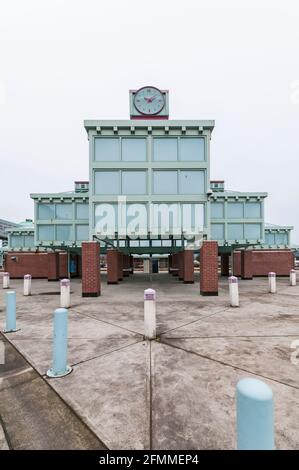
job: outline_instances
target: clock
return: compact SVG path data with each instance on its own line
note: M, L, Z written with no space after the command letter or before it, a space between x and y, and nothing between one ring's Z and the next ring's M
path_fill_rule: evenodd
M145 116L155 116L161 113L161 112L165 106L165 94L157 88L152 86L147 86L141 88L135 92L133 99L133 104L138 113Z

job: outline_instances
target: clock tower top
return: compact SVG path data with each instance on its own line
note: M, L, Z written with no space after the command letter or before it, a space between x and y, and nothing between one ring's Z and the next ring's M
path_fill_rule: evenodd
M168 90L161 90L153 86L146 86L136 90L130 90L130 119L169 119L169 102L168 98L169 92Z

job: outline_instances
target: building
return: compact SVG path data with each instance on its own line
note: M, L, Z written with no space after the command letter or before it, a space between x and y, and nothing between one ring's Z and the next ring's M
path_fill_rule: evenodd
M119 271L129 272L132 268L132 256L150 257L167 256L169 260L169 270L187 282L193 282L193 258L201 252L201 277L204 272L204 247L213 246L213 257L221 256L223 276L229 273L230 256L234 253L233 270L241 275L244 270L253 272L252 257L263 259L264 275L275 265L277 274L285 274L294 265L294 257L290 249L290 233L293 227L280 227L264 224L264 204L267 192L240 192L225 190L224 181L210 180L210 143L215 121L207 120L170 120L168 114L169 92L151 87L145 87L138 90L130 90L130 120L86 120L84 124L89 142L89 181L76 181L74 191L58 193L31 194L34 204L34 226L10 230L7 269L21 276L24 270L16 268L22 257L30 253L47 259L52 274L47 276L47 269L42 269L42 277L57 278L61 275L81 274L81 257L87 247L95 247L94 256L98 256L98 246L102 255L107 255L108 269L108 282L117 283L120 277ZM10 262L12 250L19 253L17 261ZM58 259L63 260L63 274L58 265ZM84 278L85 269L82 261L82 274ZM213 286L211 292L216 292L218 288Z

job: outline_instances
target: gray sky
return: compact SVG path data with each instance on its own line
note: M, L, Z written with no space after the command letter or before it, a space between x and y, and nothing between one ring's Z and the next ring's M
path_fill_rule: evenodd
M150 84L170 90L170 119L216 119L211 148L211 178L225 178L227 189L269 192L266 202L266 221L277 224L294 225L293 241L299 244L298 204L299 200L299 26L299 5L297 0L204 0L138 0L50 0L1 0L0 5L0 137L1 177L0 218L17 221L33 216L33 202L29 197L29 192L51 192L72 190L75 179L88 179L88 144L83 124L83 119L127 119L129 115L128 90Z

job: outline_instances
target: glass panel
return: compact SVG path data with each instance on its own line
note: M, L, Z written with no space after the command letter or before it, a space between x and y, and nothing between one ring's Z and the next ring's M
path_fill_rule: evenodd
M152 247L161 247L162 243L161 240L152 240Z
M183 161L204 161L205 157L204 152L204 138L195 138L181 137L180 142L180 150L179 159Z
M176 161L178 152L177 147L177 138L154 138L153 141L153 160L156 161Z
M224 224L211 224L211 238L214 240L223 240L224 238Z
M176 240L175 243L176 247L181 247L182 245L182 240Z
M73 217L73 206L72 204L62 203L60 204L56 204L56 219L72 219Z
M28 248L33 247L34 247L34 235L25 235L24 238L24 247Z
M152 204L151 209L150 219L151 225L151 231L156 235L162 234L167 235L170 233L181 234L181 209L180 204L176 203L171 204L161 203L159 204Z
M246 202L245 205L245 217L248 218L260 218L261 216L261 204L258 202Z
M127 209L126 221L127 227L127 232L130 237L133 231L135 235L147 235L147 205L145 204L133 203L135 204L128 204Z
M11 235L10 238L10 247L13 248L18 248L23 247L23 243L24 243L22 235Z
M259 224L245 224L244 229L245 240L246 239L260 239L261 237L261 225Z
M182 230L184 230L186 235L195 235L203 230L204 220L204 204L185 203L187 204L181 204L182 212Z
M38 205L38 219L43 220L47 220L55 218L55 208L54 204L45 204L41 203L39 204Z
M170 240L162 240L162 246L165 247L171 247L172 245L172 241Z
M275 238L274 234L270 233L265 233L265 243L271 245L275 244Z
M38 227L38 240L43 241L53 241L54 239L54 225L41 225L39 226Z
M122 194L127 195L138 194L143 195L141 194L146 194L146 171L123 171L122 174Z
M118 223L118 208L117 204L102 203L95 205L95 229L96 233L102 236L109 236L113 235L117 231Z
M243 240L244 238L243 224L228 224L228 240Z
M132 247L139 247L139 240L130 240L129 244L131 248Z
M122 138L122 160L125 161L146 161L146 139L144 138Z
M179 194L201 194L205 192L204 171L198 170L179 171Z
M276 244L281 245L286 245L288 242L288 238L287 234L282 233L279 233L275 234L275 240Z
M228 218L232 218L239 219L243 218L243 203L237 202L229 202L227 206L227 208Z
M76 240L81 241L88 241L89 239L89 226L87 225L76 225Z
M149 247L149 240L140 240L140 247Z
M221 202L212 202L211 205L211 218L215 218L213 219L219 218L223 218L224 216L224 204Z
M72 226L70 225L56 225L56 241L71 241L73 240L72 231Z
M89 205L86 203L77 203L76 206L76 218L79 219L88 219L89 217Z
M98 161L115 161L119 160L119 138L105 138L101 137L103 138L95 138L95 160Z
M112 194L116 195L119 194L119 177L120 179L119 171L95 171L95 194L100 195L107 195Z
M177 171L154 171L153 174L153 193L156 194L177 194L178 190L177 185Z

